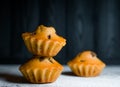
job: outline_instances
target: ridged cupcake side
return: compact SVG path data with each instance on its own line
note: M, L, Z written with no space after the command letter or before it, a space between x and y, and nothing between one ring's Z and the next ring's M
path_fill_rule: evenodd
M20 70L25 78L30 82L33 83L50 83L56 81L56 80L60 75L62 71L58 69L54 69L54 68L50 70L51 69L46 68L44 69L40 70L42 69L30 69L24 70L20 69Z
M33 37L31 37L25 36L27 37L23 37L23 39L27 48L29 51L30 52L34 55L47 56L56 56L61 49L62 49L63 45L63 44L57 41L47 40L41 40L43 39L40 40Z
M105 66L106 65L93 65L89 64L87 65L75 63L74 64L68 63L68 65L74 74L78 76L85 77L92 77L97 76L101 73Z

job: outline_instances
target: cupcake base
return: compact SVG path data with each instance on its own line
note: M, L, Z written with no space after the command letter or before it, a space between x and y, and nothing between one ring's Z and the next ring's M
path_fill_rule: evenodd
M60 75L63 69L63 66L61 65L56 61L52 58L48 59L50 58L43 58L42 60L38 58L34 58L32 59L25 63L26 64L21 65L19 69L23 75L29 82L34 83L50 83L56 81L56 80Z
M89 65L79 64L71 64L73 65L69 64L68 65L74 74L78 76L85 77L94 77L99 75L102 71L105 66L106 65L93 65L87 64Z

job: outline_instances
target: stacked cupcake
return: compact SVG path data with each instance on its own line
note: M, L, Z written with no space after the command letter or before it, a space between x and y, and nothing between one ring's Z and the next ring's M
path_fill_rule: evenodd
M48 27L41 25L35 30L35 31L31 33L27 32L22 34L23 39L26 46L29 52L33 54L34 56L28 61L19 67L19 69L23 75L29 82L34 83L47 83L54 82L58 77L61 73L63 69L63 66L56 61L55 61L53 57L57 55L58 53L62 48L62 47L66 45L66 39L65 39L62 37L57 35L55 29L52 27Z

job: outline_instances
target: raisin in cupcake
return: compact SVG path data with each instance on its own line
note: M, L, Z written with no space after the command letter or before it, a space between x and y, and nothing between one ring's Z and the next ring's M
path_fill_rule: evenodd
M66 39L65 39L62 37L56 34L56 32L54 28L52 27L48 27L41 25L35 30L35 31L30 33L30 32L23 33L22 36L26 46L30 52L34 55L47 56L52 56L50 57L55 56L56 56L58 52L62 49L63 45L64 47L66 43Z
M74 59L68 62L68 66L70 67L74 74L78 75L76 76L88 77L92 77L97 76L101 73L105 66L105 62L104 64L97 56L94 52L90 51L85 51L80 53L74 58Z
M56 81L56 80L59 76L61 73L63 69L63 66L61 65L51 57L47 58L45 57L41 57L35 56L37 57L34 57L24 64L19 67L19 69L23 75L29 82L34 83L50 83Z

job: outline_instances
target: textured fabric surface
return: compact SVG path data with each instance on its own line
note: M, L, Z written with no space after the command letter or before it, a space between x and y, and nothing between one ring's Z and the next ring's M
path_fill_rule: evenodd
M100 76L94 77L85 78L83 77L78 77L71 73L70 69L66 66L64 66L64 70L62 74L60 76L55 82L46 84L33 84L29 83L23 78L21 74L18 70L19 65L0 65L0 87L119 87L120 85L120 66L107 66L103 71Z
M31 57L31 54L29 53L24 45L23 41L21 37L21 33L28 31L29 32L33 31L38 25L42 24L55 27L58 34L66 38L67 40L67 44L60 52L57 56L55 56L56 60L63 64L66 64L68 60L72 59L76 54L82 51L87 50L92 50L96 52L100 58L108 64L120 64L120 48L119 50L120 44L120 39L119 41L120 33L120 0L18 0L1 0L0 3L0 33L1 31L0 38L0 59L0 63L22 63Z

